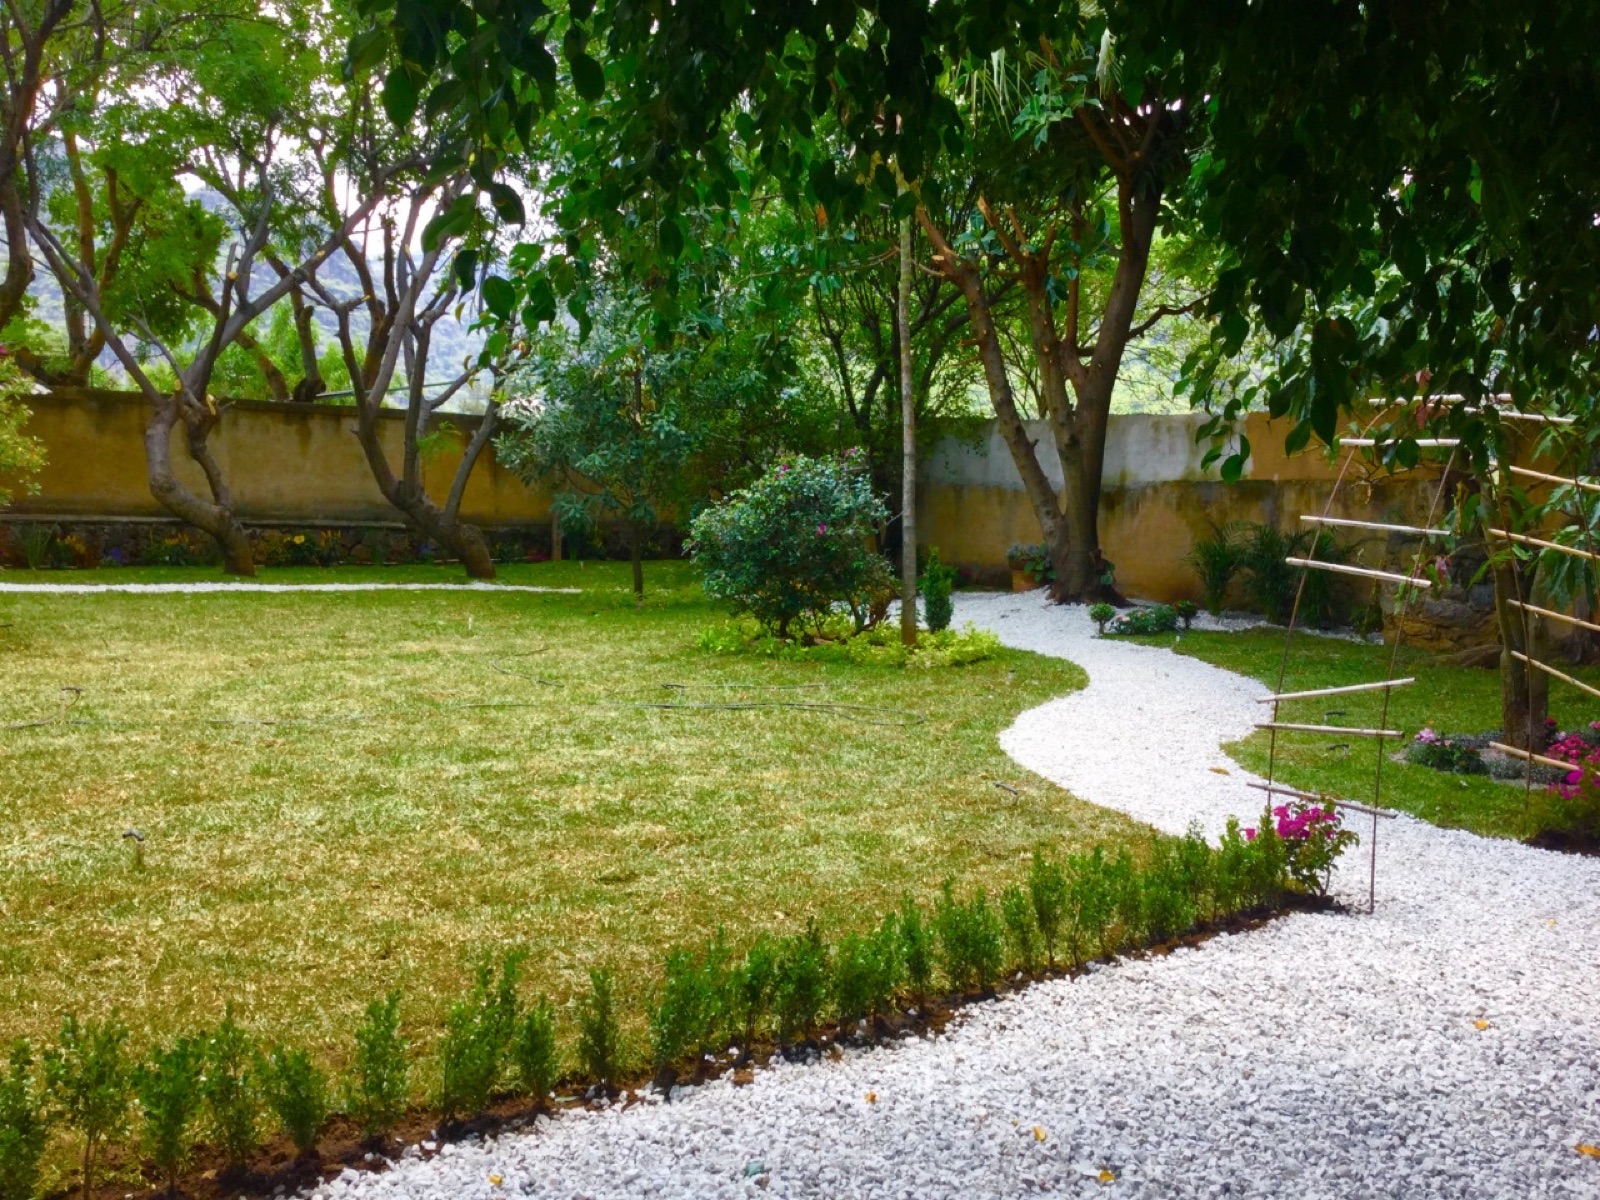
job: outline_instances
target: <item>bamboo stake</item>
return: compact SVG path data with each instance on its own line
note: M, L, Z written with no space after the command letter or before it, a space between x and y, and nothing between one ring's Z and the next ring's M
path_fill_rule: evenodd
M1284 561L1290 565L1327 570L1337 573L1353 575L1403 584L1408 584L1421 588L1431 588L1432 584L1430 580L1400 575L1395 573L1318 560L1293 557L1286 557Z
M1260 698L1256 701L1263 704L1378 690L1411 685L1415 682L1414 676L1394 680L1341 686L1279 694Z
M1339 446L1362 447L1393 446L1406 439L1388 439L1381 441L1371 438L1339 438ZM1411 439L1418 448L1451 448L1459 446L1460 439L1419 438Z
M1353 728L1325 725L1277 722L1260 722L1254 727L1261 729L1368 737L1385 738L1401 738L1405 736L1404 731Z
M1398 815L1390 811L1321 794L1312 794L1278 785L1252 781L1247 781L1246 786L1272 794L1285 795L1300 799L1349 809L1366 814L1387 819L1393 819Z
M1446 529L1431 529L1410 525L1381 523L1377 522L1303 514L1300 519L1305 522L1317 524L1411 534L1433 537L1441 537L1452 536L1454 531Z
M1577 478L1567 478L1516 466L1509 466L1508 470L1514 474L1543 481L1570 486L1593 492L1600 492L1600 484Z
M1551 619L1583 628L1600 634L1600 624L1592 623L1581 619L1523 602L1519 600L1507 599L1506 603L1528 612Z
M1551 666L1536 659L1530 657L1519 651L1511 650L1511 656L1529 665L1595 697L1600 698L1600 688L1588 684Z
M1501 752L1530 762L1553 767L1566 772L1583 769L1577 764L1558 760L1526 751L1497 742L1492 741L1487 744L1492 748Z
M1499 529L1491 529L1487 532L1497 536L1521 543L1561 552L1576 557L1600 561L1600 554L1582 550L1550 541Z
M1474 405L1465 410L1470 412L1495 411L1502 417L1544 423L1567 425L1575 423L1576 418L1568 416L1558 416L1499 407L1511 403L1513 399L1508 393L1485 398L1493 402L1486 406ZM1459 394L1446 394L1432 397L1425 401L1452 405L1464 403L1467 398ZM1370 401L1372 405L1383 407L1403 407L1409 402L1373 397Z

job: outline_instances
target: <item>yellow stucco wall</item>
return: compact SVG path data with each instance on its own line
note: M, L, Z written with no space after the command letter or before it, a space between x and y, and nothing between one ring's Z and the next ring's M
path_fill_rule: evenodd
M1329 499L1335 469L1320 450L1287 457L1281 451L1287 427L1258 415L1246 422L1253 455L1246 481L1225 485L1199 466L1205 448L1194 443L1195 417L1113 417L1107 444L1107 487L1102 502L1101 539L1124 592L1165 601L1197 595L1196 581L1184 558L1209 521L1272 520L1287 528L1304 512L1320 512ZM351 408L240 402L227 407L213 442L243 520L292 524L394 522L398 516L379 494L354 434ZM34 413L26 429L45 443L48 459L37 495L18 495L14 511L58 517L165 517L146 484L143 438L147 409L141 398L123 393L85 391L27 399ZM985 444L942 443L930 457L921 488L921 540L953 563L1001 571L1011 544L1040 540L1039 528L1008 456L992 437ZM487 451L472 478L463 506L466 518L490 526L515 526L548 520L549 502L497 463ZM1423 476L1403 476L1369 485L1359 482L1340 488L1332 513L1404 523L1423 519L1432 492ZM459 459L452 451L429 464L424 475L433 495L442 500ZM176 436L172 459L189 486L203 492L204 483L180 442ZM392 462L400 461L401 414L385 413L382 426ZM469 436L476 419L453 416L448 419Z
M354 433L355 411L349 407L238 402L226 407L211 445L233 491L236 509L244 520L291 523L393 521L399 516L379 492ZM115 392L89 390L26 398L33 414L25 430L45 443L47 458L36 495L17 495L14 511L58 516L153 517L169 515L151 497L146 479L143 440L148 408L140 397ZM491 448L481 458L463 498L463 516L490 525L516 525L548 518L548 498L530 489L496 462ZM459 461L459 451L451 450L424 466L424 479L431 493L442 502ZM173 434L172 460L178 474L189 487L205 495L205 481L186 453L181 432ZM384 413L380 424L391 463L400 464L403 425L401 413ZM463 443L477 424L476 418L451 415L447 419L461 430Z
M1198 581L1185 560L1195 540L1206 535L1209 525L1235 521L1272 522L1285 529L1297 526L1303 512L1395 523L1417 523L1425 519L1434 491L1432 473L1423 472L1370 481L1354 476L1335 490L1336 467L1320 449L1288 457L1282 449L1288 426L1255 413L1245 424L1253 455L1244 481L1227 485L1199 466L1205 447L1194 443L1195 418L1147 416L1114 417L1108 432L1106 486L1101 502L1100 535L1103 554L1115 565L1117 584L1127 595L1156 600L1199 599ZM934 457L919 489L920 543L937 547L944 561L994 572L1005 569L1005 553L1012 544L1039 542L1042 532L1007 453L993 439L985 446L957 445ZM1366 557L1370 563L1381 557L1381 542Z

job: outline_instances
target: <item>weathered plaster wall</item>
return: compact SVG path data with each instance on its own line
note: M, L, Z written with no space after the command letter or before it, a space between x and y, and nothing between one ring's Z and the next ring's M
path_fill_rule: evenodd
M1212 522L1249 521L1294 526L1302 513L1322 513L1333 497L1330 515L1408 524L1424 517L1433 494L1426 475L1410 475L1369 483L1356 477L1335 491L1336 468L1320 450L1287 457L1282 450L1287 425L1257 414L1244 427L1253 452L1245 480L1228 485L1200 466L1208 445L1195 442L1200 416L1115 416L1109 425L1100 526L1103 553L1115 566L1119 586L1129 595L1162 600L1198 597L1198 584L1184 557ZM977 443L949 440L934 448L921 480L921 541L938 547L944 560L990 572L1004 571L1006 550L1015 543L1038 542L1041 530L1004 442L992 425ZM1041 422L1031 425L1047 475L1058 485L1062 476L1048 430Z
M394 521L398 515L379 493L354 433L355 412L349 407L238 402L226 407L211 444L234 493L237 510L245 520L292 523ZM151 496L146 479L143 439L148 410L141 397L115 392L85 391L27 398L33 414L26 431L44 442L48 458L35 495L18 495L14 511L55 516L158 517L167 515ZM548 498L529 489L495 461L491 448L481 459L462 502L467 519L491 525L530 523L548 517ZM443 500L459 461L459 452L451 449L424 466L424 480L434 497ZM187 456L180 431L173 438L172 459L179 477L191 488L205 495L204 478ZM380 423L391 462L400 464L402 414L385 412ZM464 442L478 423L476 418L450 415Z

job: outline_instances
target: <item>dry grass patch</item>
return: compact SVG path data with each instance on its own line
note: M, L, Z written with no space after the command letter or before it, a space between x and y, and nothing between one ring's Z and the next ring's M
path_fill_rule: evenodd
M1025 774L998 750L996 735L1022 710L1084 683L1073 665L1010 651L975 667L922 671L713 657L694 648L695 632L716 617L682 567L652 567L653 598L637 610L625 595L625 568L560 565L513 569L515 582L589 585L583 596L479 592L209 596L0 596L1 724L49 716L64 685L83 689L67 723L0 733L0 1037L51 1035L64 1009L99 1014L118 1008L139 1042L215 1021L228 998L257 1033L306 1045L337 1064L363 1004L394 986L404 990L407 1025L426 1043L477 953L520 944L531 949L529 984L565 1003L583 988L591 964L613 965L634 1012L667 947L725 929L736 943L759 928L788 932L814 916L831 932L857 928L909 891L927 899L944 877L994 887L1016 879L1030 847L1147 840L1148 830ZM782 710L658 710L639 705L671 698L670 682L695 700L766 699L787 695L916 711L925 723L870 727L837 714ZM124 829L145 833L142 866ZM760 690L783 683L817 685L799 693Z

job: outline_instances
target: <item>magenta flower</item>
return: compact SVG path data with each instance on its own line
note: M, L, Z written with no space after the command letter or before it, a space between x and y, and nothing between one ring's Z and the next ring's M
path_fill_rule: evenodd
M827 531L827 527L824 522L817 527L817 534L820 536L825 535Z

